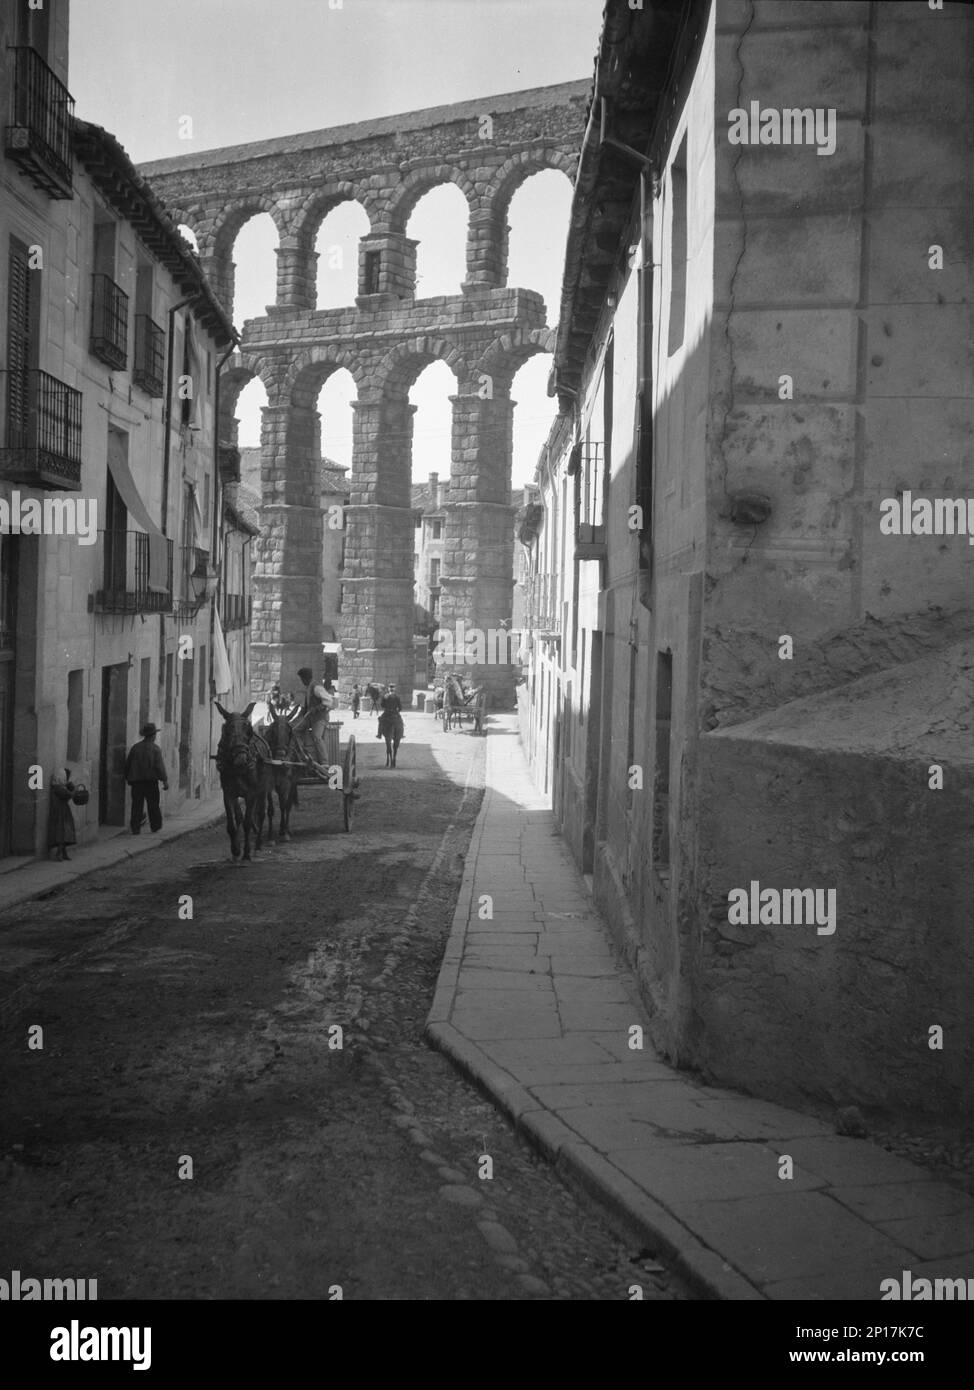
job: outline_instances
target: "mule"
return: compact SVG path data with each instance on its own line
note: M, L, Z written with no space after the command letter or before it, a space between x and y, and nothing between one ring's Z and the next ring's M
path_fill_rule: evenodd
M379 723L379 728L386 744L386 767L397 768L397 752L404 734L403 720L400 713L395 710L381 712Z
M290 764L291 745L295 736L288 710L270 705L269 719L261 729L258 738L265 743L271 758L280 765L268 767L269 776L265 802L259 800L257 808L257 849L261 848L264 817L266 803L267 843L274 843L274 797L276 792L279 814L279 838L284 841L290 840L289 825L291 810L297 804L298 792L294 768Z
M380 686L374 682L369 682L365 688L365 695L371 700L370 713L376 713L379 708L379 703L382 697L382 690Z
M462 727L462 716L465 706L464 696L458 680L453 676L448 676L445 681L443 699L443 719L444 731L448 731L452 728L455 720L458 727Z
M266 796L272 770L261 757L258 737L253 728L250 717L254 707L254 701L241 714L226 711L217 701L216 707L225 722L216 755L233 862L251 862L251 839L254 833L256 813L259 799Z

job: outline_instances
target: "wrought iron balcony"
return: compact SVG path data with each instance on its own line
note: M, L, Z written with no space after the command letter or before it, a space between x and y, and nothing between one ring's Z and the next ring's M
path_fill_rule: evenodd
M74 109L73 98L36 51L28 46L10 49L14 55L14 76L10 124L6 127L5 152L31 181L51 198L60 200L73 198L71 143L71 125Z
M164 393L164 355L165 333L148 315L137 315L135 321L135 350L133 370L133 382L151 396L160 398Z
M81 488L81 469L82 397L80 392L37 368L26 371L8 373L6 448L0 449L0 481L22 483L36 488L75 491Z
M90 603L92 611L100 613L153 613L170 612L173 600L173 542L166 539L167 561L165 592L150 589L149 537L145 532L127 531L105 531L104 536L104 587L96 592Z
M252 612L252 599L250 595L236 594L224 594L223 599L223 607L222 622L224 630L247 627L251 624Z
M558 637L561 633L561 623L560 606L557 600L557 590L555 577L548 575L535 575L526 583L524 628L540 636Z
M111 368L122 370L127 366L128 296L106 275L96 273L93 277L92 320L90 342L90 352Z

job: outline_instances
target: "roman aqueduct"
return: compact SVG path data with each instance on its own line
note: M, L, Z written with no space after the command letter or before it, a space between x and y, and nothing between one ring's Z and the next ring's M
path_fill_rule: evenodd
M320 664L322 516L319 485L320 431L316 396L330 374L346 367L356 385L342 608L342 685L372 677L411 688L413 612L413 519L410 490L413 410L407 394L420 372L432 361L446 362L457 381L452 401L452 468L447 490L440 623L489 629L511 612L513 531L510 501L514 374L529 357L554 347L540 294L507 285L508 211L512 195L531 174L552 168L574 176L591 84L577 82L146 164L141 169L176 221L194 230L204 270L225 305L233 303L233 240L255 213L269 212L279 232L276 302L263 317L247 320L240 347L221 375L221 439L236 443L236 400L246 383L259 376L267 392L261 438L262 526L254 573L253 682L255 691L281 676L290 684L299 666ZM465 279L459 296L416 299L416 242L405 236L409 215L425 192L448 181L458 186L469 205ZM360 242L357 297L352 307L316 310L315 238L325 215L348 199L361 204L371 228ZM512 694L512 668L485 667L469 673L503 700Z

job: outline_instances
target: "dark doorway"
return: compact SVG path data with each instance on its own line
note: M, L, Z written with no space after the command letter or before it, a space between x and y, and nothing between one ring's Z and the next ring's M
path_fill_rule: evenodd
M12 792L13 778L12 761L14 705L16 598L15 588L17 536L0 535L0 857L11 853L11 831L13 819Z
M594 871L601 746L603 635L601 631L591 631L591 660L589 698L589 716L585 745L585 799L582 848L582 872L590 876Z
M180 788L188 793L190 787L192 763L192 743L194 680L194 672L195 662L193 658L184 658L179 662L181 699L180 706L179 780Z
M123 825L125 821L126 784L124 777L124 766L127 750L128 663L102 667L101 730L99 780L99 824Z

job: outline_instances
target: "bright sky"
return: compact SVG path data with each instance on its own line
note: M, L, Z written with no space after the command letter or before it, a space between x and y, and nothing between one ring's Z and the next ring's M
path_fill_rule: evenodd
M111 129L136 163L592 76L603 0L72 0L69 85L80 117ZM528 181L512 203L509 283L542 293L551 323L556 313L571 187L563 176L549 172ZM465 204L458 190L444 186L421 201L407 230L419 240L418 297L458 292L464 264ZM418 408L414 426L413 479L450 472L450 371L439 363L422 374L410 396ZM273 303L276 235L269 218L255 218L243 228L235 247L237 293L233 316L238 327ZM348 203L325 220L319 238L319 308L350 304L355 296L356 238L364 228L364 214ZM529 479L555 409L545 390L550 358L532 358L516 378L514 486ZM345 464L351 461L351 379L336 372L320 396L323 452ZM258 444L263 388L255 383L242 394L238 411L241 445ZM192 140L180 139L181 118L192 117Z

